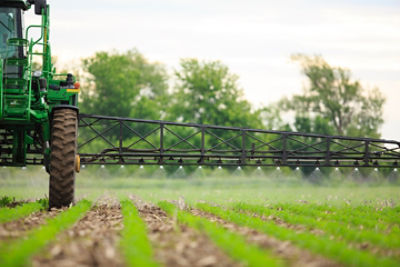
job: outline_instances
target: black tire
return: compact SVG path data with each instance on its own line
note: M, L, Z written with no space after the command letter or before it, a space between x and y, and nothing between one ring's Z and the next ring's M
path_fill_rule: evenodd
M59 208L71 205L74 200L75 172L75 164L77 147L76 143L77 135L77 111L72 109L62 108L54 111L51 129L51 138L50 171L49 200L49 208Z

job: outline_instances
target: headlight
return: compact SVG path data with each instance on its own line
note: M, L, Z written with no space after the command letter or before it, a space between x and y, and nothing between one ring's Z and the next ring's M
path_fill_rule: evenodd
M36 71L34 71L33 74L34 77L41 77L42 73L42 71L38 70Z

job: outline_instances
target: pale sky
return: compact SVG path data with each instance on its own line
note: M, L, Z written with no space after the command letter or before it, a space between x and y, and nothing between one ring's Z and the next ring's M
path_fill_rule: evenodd
M295 53L317 54L322 56L332 65L346 67L352 70L354 78L359 79L366 88L379 87L387 99L384 112L385 123L382 129L382 138L400 140L400 0L338 0L334 1L296 0L249 0L245 1L227 0L203 0L199 1L179 0L148 0L144 1L126 0L68 0L50 0L51 10L51 41L53 54L57 56L61 64L66 65L79 62L80 58L91 56L97 51L115 49L121 51L136 48L152 61L158 61L166 65L171 71L178 67L180 58L194 57L207 60L220 60L230 67L231 71L240 76L240 85L244 90L246 98L256 106L267 105L278 100L282 97L301 92L306 80L300 73L300 67L295 63L290 61L290 56ZM30 14L26 19L27 24L38 18Z

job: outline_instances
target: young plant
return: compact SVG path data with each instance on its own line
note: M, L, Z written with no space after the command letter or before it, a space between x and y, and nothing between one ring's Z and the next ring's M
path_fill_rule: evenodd
M147 230L145 224L140 217L138 211L131 201L127 200L123 200L121 203L121 209L123 217L123 222L124 228L122 231L122 237L120 243L121 248L125 257L126 262L128 266L138 266L149 267L158 266L158 263L154 260L152 248L147 236Z

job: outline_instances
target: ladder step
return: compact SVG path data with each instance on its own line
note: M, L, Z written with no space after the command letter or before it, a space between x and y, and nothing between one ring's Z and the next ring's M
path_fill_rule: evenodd
M7 45L12 46L23 47L27 47L29 43L30 42L26 39L20 38L11 38L7 40Z
M23 99L27 100L28 99L28 95L24 94L5 94L4 97L4 99Z
M28 81L24 79L18 78L6 78L4 82L4 85L5 89L25 89Z
M15 66L26 66L28 63L28 59L26 58L9 58L7 59L6 59L5 63L6 65Z
M25 90L21 89L12 89L7 88L3 89L4 94L18 95L25 94Z

